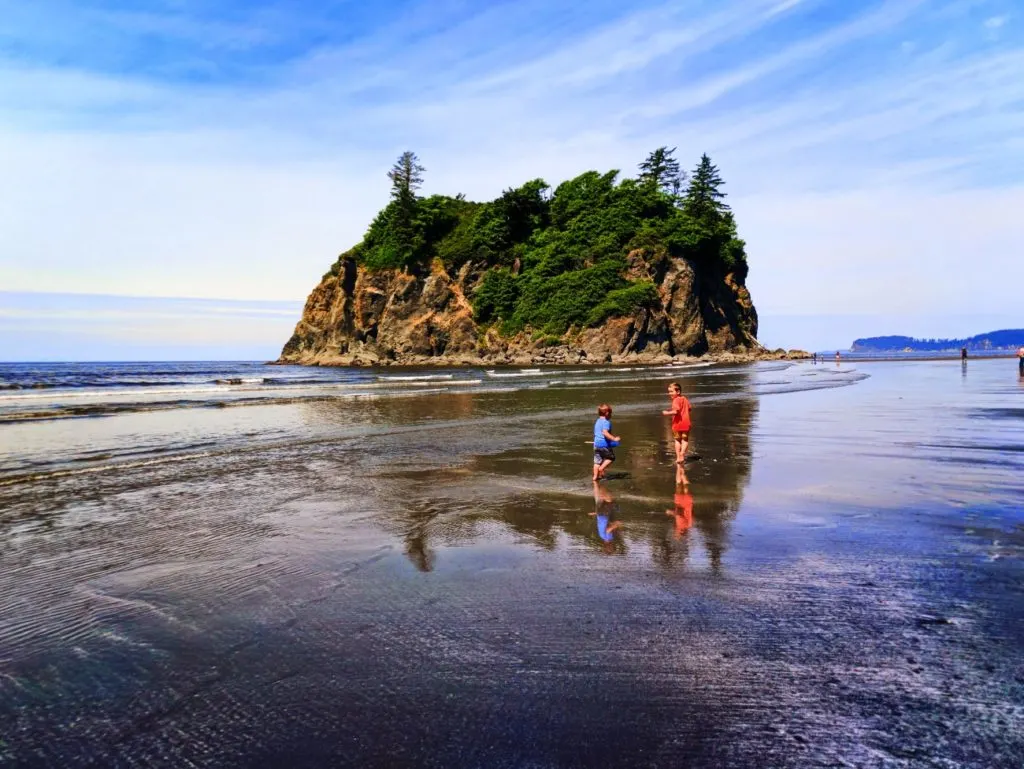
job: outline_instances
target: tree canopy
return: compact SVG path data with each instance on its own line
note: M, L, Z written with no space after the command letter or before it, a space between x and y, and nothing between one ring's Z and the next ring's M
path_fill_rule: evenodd
M675 148L669 149L663 146L652 151L644 161L639 164L640 174L640 179L674 196L678 196L681 187L686 178L686 173L681 171L678 161L674 158Z
M728 205L724 203L725 193L720 190L724 183L717 168L711 161L707 154L703 154L700 161L693 174L684 199L684 210L693 217L701 219L716 219L722 217L729 209Z
M444 195L417 196L425 172L414 152L404 152L388 174L392 182L391 201L373 220L362 242L341 257L351 257L371 270L395 268L416 271L437 259L450 271L471 263L483 275L471 300L479 323L498 323L508 333L527 327L544 334L563 334L568 328L595 325L612 316L627 314L657 298L654 283L626 277L627 255L639 249L652 261L686 257L705 275L721 277L731 272L741 284L747 272L745 249L725 200L720 173L705 154L694 171L684 194L679 195L683 175L671 149L660 147L639 164L639 178L619 179L619 171L588 171L552 189L538 178L506 190L496 199L482 204Z

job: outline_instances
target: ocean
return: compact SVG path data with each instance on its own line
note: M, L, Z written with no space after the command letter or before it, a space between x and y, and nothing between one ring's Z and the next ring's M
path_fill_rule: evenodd
M186 460L191 451L228 450L305 435L311 426L295 415L317 408L345 410L348 425L329 434L339 435L377 425L387 402L401 400L435 403L447 401L434 396L502 396L546 390L586 399L588 390L635 385L636 381L670 380L686 372L698 372L711 365L703 362L670 366L579 367L546 368L374 369L279 366L256 362L163 362L155 363L114 363L0 364L0 426L5 426L6 439L0 447L0 484L15 482L24 474L37 479L49 472L90 472L115 468L122 462ZM754 367L751 394L842 386L863 376L856 372L820 367L815 377L784 381L772 373L786 370L791 364L769 363ZM210 409L231 409L223 414L211 414ZM103 421L68 421L90 418Z
M0 364L0 763L15 766L843 766L1022 766L1024 753L1024 387L1014 359L956 361L697 363L672 366L416 369L299 368L258 363ZM677 380L694 406L687 488L675 486L666 386ZM614 430L624 438L606 484L590 483L592 425L599 402L612 404Z

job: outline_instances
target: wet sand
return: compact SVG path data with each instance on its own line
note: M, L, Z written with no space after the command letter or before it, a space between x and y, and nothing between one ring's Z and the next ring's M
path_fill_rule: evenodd
M646 370L612 382L490 392L454 391L358 402L323 399L212 410L194 409L0 426L9 475L0 497L0 762L17 766L894 766L1020 767L1024 757L1024 387L1006 361L971 361L965 373L957 363L766 364L686 370L676 376L695 405L689 495L674 488L663 386L677 373ZM614 427L625 441L599 498L589 480L592 409L602 399L615 404ZM48 460L75 443L120 465L58 463ZM619 523L606 542L598 519Z

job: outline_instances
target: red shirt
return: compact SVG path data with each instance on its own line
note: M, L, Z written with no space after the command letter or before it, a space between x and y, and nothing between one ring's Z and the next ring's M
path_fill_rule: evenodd
M673 398L672 403L672 408L676 413L673 414L671 427L673 431L682 432L686 432L691 429L690 410L690 403L686 397L681 395Z

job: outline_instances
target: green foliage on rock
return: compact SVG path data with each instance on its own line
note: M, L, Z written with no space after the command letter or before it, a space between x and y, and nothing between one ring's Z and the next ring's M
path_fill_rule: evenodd
M389 174L393 184L391 201L375 218L361 243L346 254L372 271L385 269L422 270L436 257L451 271L470 263L482 276L471 299L478 323L496 323L503 334L511 334L528 327L548 337L560 336L570 329L601 324L610 317L629 315L657 301L657 288L648 280L630 280L625 276L627 254L636 249L690 260L704 274L719 278L731 272L741 284L748 273L744 243L738 238L734 218L724 200L723 183L718 170L704 154L683 192L680 185L686 177L673 157L674 149L660 147L641 164L639 179L619 179L618 171L588 171L557 186L553 193L542 179L534 179L486 203L474 203L459 197L415 195L424 171L414 153L404 153Z
M651 304L658 299L657 289L654 284L649 281L638 281L625 287L611 291L598 305L591 309L586 318L586 325L591 326L599 325L611 317L630 315L638 309Z

